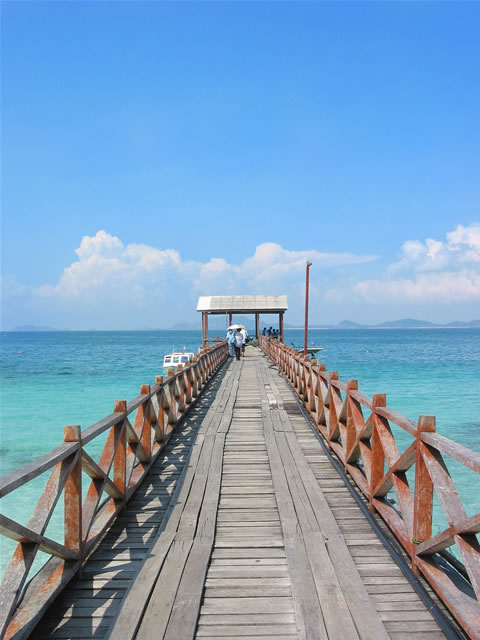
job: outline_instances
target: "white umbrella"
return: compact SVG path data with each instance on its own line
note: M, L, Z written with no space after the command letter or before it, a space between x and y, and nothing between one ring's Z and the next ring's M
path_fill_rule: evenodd
M236 324L234 324L227 328L227 332L229 330L235 330L239 329L242 330L242 329L246 331L246 328L242 325Z

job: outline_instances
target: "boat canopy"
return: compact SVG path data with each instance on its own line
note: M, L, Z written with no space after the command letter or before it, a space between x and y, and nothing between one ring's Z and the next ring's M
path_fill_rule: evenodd
M191 353L182 352L180 353L173 353L165 355L163 365L165 367L170 367L180 365L184 366L186 362L191 361L195 354Z

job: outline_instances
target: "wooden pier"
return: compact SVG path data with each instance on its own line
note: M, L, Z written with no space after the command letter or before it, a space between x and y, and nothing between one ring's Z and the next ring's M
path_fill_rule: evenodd
M97 494L109 491L109 503L90 497L89 519L77 532L78 548L93 550L80 572L81 558L62 561L63 574L76 562L75 575L65 588L54 587L39 605L45 610L40 620L30 596L12 603L4 632L5 638L125 638L205 639L346 640L480 638L478 592L480 584L479 516L466 519L457 505L457 525L432 538L430 506L432 491L418 457L420 429L412 447L373 475L367 464L344 476L359 458L359 447L379 448L379 442L368 443L379 428L389 429L381 399L370 401L356 391L356 385L344 383L290 349L272 341L262 340L263 349L249 348L242 360L227 359L225 344L206 350L203 364L175 373L152 389L144 387L140 399L117 407L117 414L101 423L118 439L96 465L84 457ZM405 485L400 490L402 503L389 514L383 500L387 492L376 487L376 496L366 496L359 473L385 488L407 483L403 473L415 463L423 494L408 502ZM455 538L463 546L466 570L447 583L433 554ZM361 401L368 404L373 416L365 420L355 439L351 431L355 424L349 404ZM461 447L455 452L445 439L451 453L474 470L479 457ZM60 550L50 546L56 565L43 581L46 591L60 565ZM402 541L402 516L420 539ZM445 604L421 574L429 576L429 570L437 578L431 581ZM95 533L95 517L103 518L102 534ZM421 524L415 514L415 504L427 514ZM416 554L421 544L430 544L427 555ZM390 420L407 419L384 408ZM452 489L447 471L442 477L443 486ZM22 481L11 477L2 490ZM25 530L18 547L26 551ZM401 535L392 536L392 520ZM383 460L391 454L383 444ZM55 491L69 490L67 481ZM439 456L431 454L443 470ZM134 454L137 462L127 463Z

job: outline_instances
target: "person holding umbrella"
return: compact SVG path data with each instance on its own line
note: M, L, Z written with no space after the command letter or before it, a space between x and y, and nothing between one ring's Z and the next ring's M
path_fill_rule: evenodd
M234 341L235 355L237 360L239 361L241 356L243 343L244 341L244 337L240 329L241 328L237 328L234 335Z
M234 333L235 333L233 329L229 327L227 330L227 333L226 338L228 343L229 349L229 356L232 357L235 355L234 348L234 344L235 340Z

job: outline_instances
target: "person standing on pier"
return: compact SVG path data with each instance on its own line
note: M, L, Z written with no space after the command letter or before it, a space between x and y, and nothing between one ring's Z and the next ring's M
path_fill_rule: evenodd
M227 331L227 335L226 338L228 343L229 349L229 356L232 357L235 355L234 350L235 337L235 333L234 330L230 329Z
M242 334L243 340L241 351L242 351L242 357L246 356L245 355L245 351L246 345L248 341L248 334L245 328L241 328L240 330Z
M234 344L236 359L240 360L243 342L244 338L242 333L239 328L235 331L234 338Z

